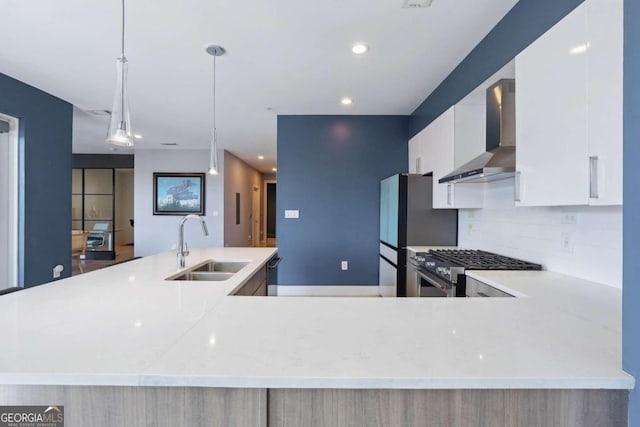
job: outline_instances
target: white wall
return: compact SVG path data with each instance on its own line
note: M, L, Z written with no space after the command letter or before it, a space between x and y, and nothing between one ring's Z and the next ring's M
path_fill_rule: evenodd
M486 184L486 200L484 209L464 209L459 211L459 247L486 250L542 264L544 269L571 275L621 288L622 284L622 207L591 207L587 206L573 207L550 207L514 208L513 203L514 188L512 180L504 180ZM563 236L566 232L570 234L571 246L569 251L562 248Z
M208 150L136 150L135 155L134 182L134 191L135 199L134 208L135 224L134 228L135 244L134 250L136 256L146 256L175 249L178 238L178 226L181 216L153 216L153 172L206 172L208 168L209 154ZM203 236L200 226L197 222L190 221L185 226L185 239L190 247L223 246L224 214L224 184L224 153L220 149L218 156L220 163L220 173L216 176L206 175L205 202L205 219L208 226L209 237Z

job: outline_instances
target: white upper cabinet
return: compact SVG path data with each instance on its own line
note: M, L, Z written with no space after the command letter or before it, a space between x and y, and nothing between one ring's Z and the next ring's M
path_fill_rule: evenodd
M516 57L516 204L526 206L574 205L586 204L588 193L588 172L587 129L586 56L582 53L571 53L586 43L586 4L583 3Z
M622 12L622 0L587 0L516 57L516 206L546 206L600 204L621 204L622 96Z
M593 205L622 205L623 134L623 0L588 0L588 43L587 60L589 157L592 165L591 174L590 198L589 203Z
M408 146L409 168L408 166L409 173L424 174L432 172L432 162L430 145L432 144L433 138L429 137L433 130L428 127L417 134L409 141Z
M425 147L430 151L428 157L433 175L433 208L478 208L483 207L484 197L484 188L483 184L461 183L457 184L451 183L439 184L438 180L485 151L484 133L485 110L483 105L470 105L458 104L448 110L431 123L427 128Z
M421 173L420 168L421 170L421 158L420 153L419 138L416 134L408 143L408 170L410 174Z

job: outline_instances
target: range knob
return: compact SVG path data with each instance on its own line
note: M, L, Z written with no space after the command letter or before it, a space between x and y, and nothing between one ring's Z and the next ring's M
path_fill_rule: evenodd
M448 277L450 275L450 271L448 268L444 267L438 267L436 270L437 274L438 274L444 277Z

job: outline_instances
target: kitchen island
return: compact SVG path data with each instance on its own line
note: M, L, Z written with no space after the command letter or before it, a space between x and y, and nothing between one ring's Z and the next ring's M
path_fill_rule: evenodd
M470 272L475 277L518 294L518 298L458 299L420 298L340 298L232 296L277 252L272 248L209 248L191 250L187 268L208 259L246 260L250 263L228 280L218 282L166 281L176 273L175 253L164 253L0 297L0 317L6 326L0 333L3 344L0 361L0 404L64 404L68 426L147 425L282 425L458 425L625 425L627 393L635 381L621 369L621 293L618 289L550 272Z

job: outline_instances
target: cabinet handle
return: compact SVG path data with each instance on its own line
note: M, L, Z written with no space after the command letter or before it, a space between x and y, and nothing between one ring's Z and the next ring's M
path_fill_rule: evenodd
M598 190L598 156L590 156L589 159L589 188L590 198L596 199L599 197Z
M417 159L416 157L415 163L416 173L421 174L421 159L419 156Z
M453 185L449 183L448 185L447 183L447 204L448 206L452 206L452 199Z
M521 202L521 189L520 191L521 183L521 172L517 171L515 175L515 201L517 202Z

